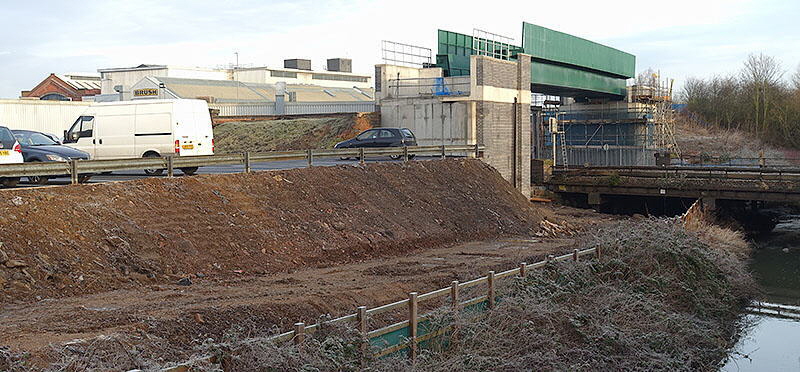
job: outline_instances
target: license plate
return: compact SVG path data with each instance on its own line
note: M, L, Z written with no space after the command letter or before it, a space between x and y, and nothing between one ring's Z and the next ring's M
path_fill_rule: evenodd
M0 150L0 156L8 156L10 154L8 150Z
M194 148L194 145L192 144L184 144L183 146L182 144L182 149L186 150L190 150Z

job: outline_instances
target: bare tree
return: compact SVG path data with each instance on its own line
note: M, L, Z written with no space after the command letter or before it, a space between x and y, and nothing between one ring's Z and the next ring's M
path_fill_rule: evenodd
M794 87L795 90L800 91L800 65L799 63L797 69L795 72L792 78Z
M654 87L657 85L657 81L659 77L657 72L651 68L649 68L637 74L636 83L637 85L644 86Z
M781 85L781 80L784 74L778 62L774 57L765 55L761 53L757 55L750 54L745 62L741 73L741 77L744 88L748 91L753 104L754 126L756 136L765 129L771 104L773 99Z

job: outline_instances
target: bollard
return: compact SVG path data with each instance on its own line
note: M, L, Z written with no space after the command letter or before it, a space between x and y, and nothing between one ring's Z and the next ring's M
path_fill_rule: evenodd
M251 170L250 152L245 152L243 153L244 165L244 172L246 173L250 173L252 169Z
M410 359L415 360L417 355L417 345L418 323L418 305L417 292L410 292L409 295L409 338L411 343L408 355Z
M520 271L519 269L520 277L524 278L526 275L527 264L526 262L522 262L520 265Z
M305 326L303 322L299 322L294 324L294 336L293 340L296 345L300 345L304 340L305 336Z
M488 305L490 309L494 308L495 302L495 272L490 270L487 276L488 290Z

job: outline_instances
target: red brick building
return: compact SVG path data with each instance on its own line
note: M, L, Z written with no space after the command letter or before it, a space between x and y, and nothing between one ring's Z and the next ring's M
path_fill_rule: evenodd
M21 91L21 97L35 97L44 100L77 101L82 101L83 97L92 96L100 94L101 88L100 77L95 75L67 74L59 75L51 74L30 91Z

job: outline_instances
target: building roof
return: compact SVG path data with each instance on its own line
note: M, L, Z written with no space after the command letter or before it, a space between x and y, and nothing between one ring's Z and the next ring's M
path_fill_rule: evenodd
M101 89L101 84L100 77L92 75L64 74L57 75L57 77L75 89L79 90L83 89L84 90Z
M202 98L215 103L252 103L269 101L274 103L277 90L276 85L270 84L248 83L229 80L215 80L166 77L146 77L156 83L163 83L165 88L180 98ZM295 102L369 102L374 100L374 89L356 88L326 87L314 85L286 84L287 96L285 101L290 102L290 94Z

